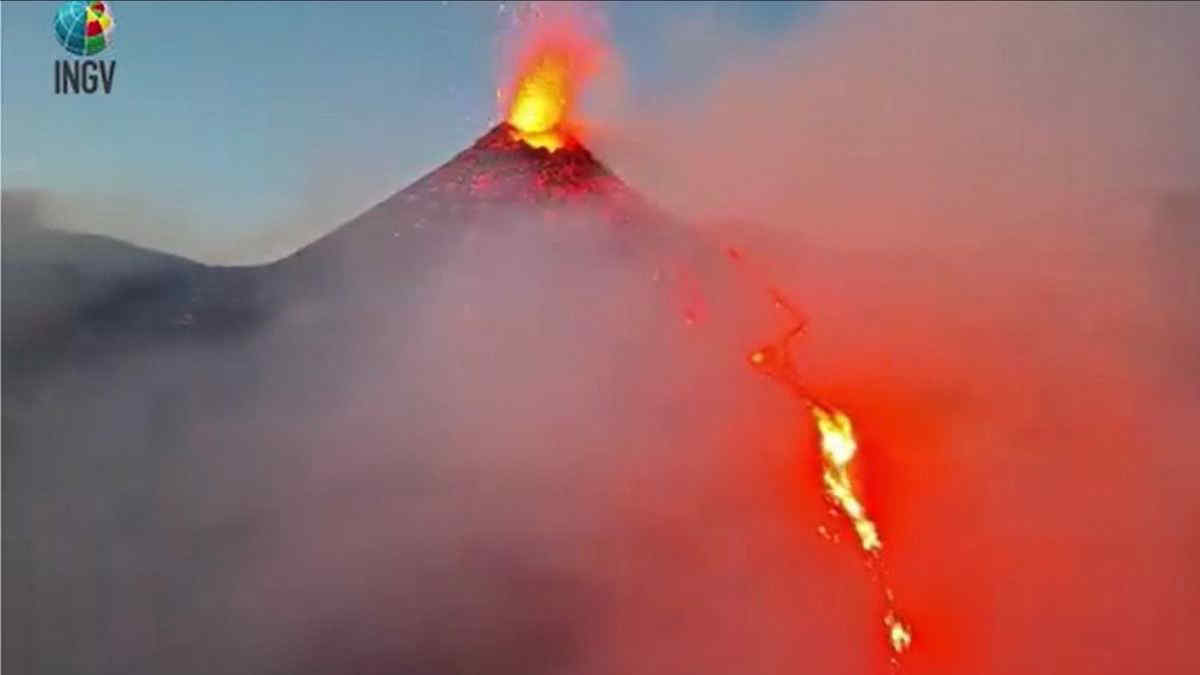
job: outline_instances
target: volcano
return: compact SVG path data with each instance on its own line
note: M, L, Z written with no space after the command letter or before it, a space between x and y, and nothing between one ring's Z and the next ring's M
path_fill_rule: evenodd
M568 137L558 149L536 148L523 140L511 124L502 122L448 162L328 234L277 262L249 267L206 265L102 237L6 225L23 218L15 212L5 219L4 276L4 350L7 364L21 364L5 371L7 376L68 362L71 358L90 359L101 353L140 350L164 341L223 341L255 329L299 305L305 305L306 325L347 321L347 310L366 298L396 300L417 286L472 234L519 226L540 227L548 238L586 240L616 253L647 250L673 226L668 218L599 161L576 139Z
M333 235L379 227L417 227L426 222L447 222L478 223L493 217L497 210L532 209L543 218L552 219L558 210L583 207L613 226L630 226L646 218L650 210L645 200L596 159L583 145L572 139L565 147L554 151L534 147L519 139L511 125L501 123L449 161L344 226Z
M517 221L542 225L549 236L562 236L584 219L590 228L603 228L603 232L590 232L616 247L637 246L636 241L650 239L670 220L593 156L589 150L573 138L556 150L534 147L520 139L513 126L502 122L452 159L319 240L270 267L280 272L288 288L337 288L351 282L354 270L366 265L418 273L471 233L483 228L505 227Z
M287 484L286 471L305 456L337 464L347 448L385 453L409 472L387 488L402 491L444 478L420 476L422 458L452 455L460 440L427 420L456 424L453 414L432 404L422 384L446 382L444 372L426 372L415 341L459 325L428 323L429 313L457 311L437 291L457 279L447 266L480 240L517 253L505 275L481 265L470 269L501 313L507 298L527 299L529 284L556 284L555 270L580 270L575 297L608 293L606 271L647 255L669 221L573 138L552 149L530 145L503 122L448 162L313 243L271 264L243 267L212 266L100 237L18 224L37 215L7 193L3 202L3 397L5 577L14 581L5 601L4 620L23 636L4 657L35 673L64 653L137 664L133 672L180 672L181 655L145 639L114 646L107 603L60 602L58 598L121 596L120 603L149 607L156 625L188 625L187 632L236 645L223 615L213 619L214 597L259 543L269 546L276 531L246 504L276 504L263 496ZM477 657L490 668L509 653L529 654L564 640L537 625L512 628L506 642ZM512 563L486 561L488 580L504 598L527 594ZM488 355L504 353L485 324L468 346ZM542 255L547 278L521 278L522 255ZM535 334L564 317L535 314L520 327ZM48 540L70 542L71 556L46 553ZM420 653L394 670L419 673ZM652 275L638 266L635 279L650 289ZM137 564L109 563L118 548ZM269 671L270 655L247 672ZM508 234L535 247L507 246ZM531 616L567 610L538 606ZM391 368L384 386L374 371ZM140 573L143 564L171 573ZM338 425L344 410L360 416ZM52 633L36 629L48 625L69 627ZM77 670L102 669L89 661ZM507 261L503 252L483 260Z
M634 211L645 207L644 201L592 155L582 144L571 138L562 149L536 148L519 139L513 125L501 123L447 163L420 179L397 195L404 203L419 207L455 204L468 205L476 208L519 203L550 208L559 205L584 202L608 209L614 223L628 222Z
M41 356L21 362L57 363L59 350L85 344L87 349L119 349L163 339L222 340L231 332L250 330L277 316L294 316L298 306L305 319L287 330L297 336L324 322L327 328L381 311L393 314L420 290L433 271L474 235L538 227L547 241L623 254L649 252L663 235L676 230L667 218L598 161L579 140L581 126L572 116L581 83L595 71L597 52L575 33L550 31L531 41L511 88L504 120L448 162L318 240L279 261L258 267L212 267L100 239L40 232L32 237L34 256L21 255L16 241L5 242L5 273L22 272L60 302L45 303L43 298L7 298L15 284L5 284L4 352L33 351ZM63 253L56 261L45 255L47 249ZM107 251L98 257L88 251Z

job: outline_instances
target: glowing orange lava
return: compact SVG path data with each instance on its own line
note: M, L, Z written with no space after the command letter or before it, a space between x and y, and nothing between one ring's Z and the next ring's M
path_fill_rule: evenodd
M593 76L613 62L607 47L567 10L549 11L518 38L523 45L514 61L516 67L508 87L498 92L502 114L512 129L512 137L536 148L543 148L553 152L568 145L578 136L580 128L576 107L582 86Z
M810 410L820 435L823 465L823 479L827 495L852 522L864 550L870 552L877 551L883 547L875 525L867 515L865 507L855 493L848 468L857 451L857 445L850 418L840 410L825 408L812 402Z
M554 151L564 146L567 137L563 126L571 104L572 97L569 62L566 54L556 51L548 51L537 58L530 70L522 75L516 88L509 111L507 121L515 128L514 134L529 145Z
M864 552L877 575L877 581L882 589L887 608L883 621L889 646L897 657L910 648L913 639L912 628L898 616L892 591L887 585L881 559L883 543L875 524L868 515L862 500L856 492L850 469L858 453L858 443L850 417L843 411L818 401L803 387L798 371L791 357L790 341L804 329L803 317L774 289L769 292L775 306L788 312L797 323L776 342L753 350L746 359L753 368L781 382L806 406L816 427L819 437L825 495L851 522ZM734 249L729 249L732 260L741 261L741 254L733 255ZM826 536L827 530L822 526L817 529Z

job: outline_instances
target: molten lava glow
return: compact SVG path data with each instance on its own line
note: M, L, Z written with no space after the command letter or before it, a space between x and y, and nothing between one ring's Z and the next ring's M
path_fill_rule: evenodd
M567 4L557 5L545 3L512 35L510 62L513 68L506 73L507 83L499 92L499 113L511 127L512 137L534 147L554 151L569 145L579 137L581 125L577 109L579 94L590 79L616 67L616 59L599 29L580 11Z
M897 654L902 653L908 649L912 642L912 636L911 629L896 617L894 611L889 611L884 620L884 624L888 629L888 638L892 648Z
M881 549L882 544L874 524L867 516L864 506L855 494L847 467L857 451L857 444L849 417L839 410L829 409L813 404L810 409L820 435L823 463L823 479L828 497L851 519L864 550L869 552Z
M516 136L531 146L553 151L562 147L567 140L563 126L571 101L570 63L567 55L558 51L548 51L536 59L531 68L521 76L512 100L507 121L514 127Z
M840 410L825 407L810 400L809 408L819 434L823 464L822 477L827 496L851 521L864 551L872 557L872 562L878 562L882 547L882 543L874 522L868 517L861 501L856 495L848 468L857 453L858 447L850 418ZM884 588L884 594L889 608L884 619L889 644L895 654L900 654L908 649L912 641L911 629L898 617L894 607L894 598L890 589Z
M851 420L841 411L827 411L819 407L813 406L812 412L821 436L822 449L826 458L836 466L841 467L846 465L854 456L857 451L857 443L854 437Z
M913 639L911 628L898 617L892 590L888 587L882 562L882 541L875 524L868 516L864 504L855 491L850 468L858 453L858 444L850 417L839 409L820 403L806 391L791 356L789 346L792 339L803 332L804 318L777 291L771 290L775 307L787 311L795 321L795 326L774 343L751 352L746 359L753 368L781 382L807 407L818 433L822 463L822 479L826 496L851 522L883 593L887 609L883 621L889 646L897 657L910 648ZM730 257L736 262L741 262L741 253L729 248ZM817 531L829 539L827 527L819 526Z

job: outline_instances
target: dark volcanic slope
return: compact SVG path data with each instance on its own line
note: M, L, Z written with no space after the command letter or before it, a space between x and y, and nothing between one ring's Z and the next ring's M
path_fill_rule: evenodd
M556 151L535 148L515 139L509 124L500 124L452 159L339 228L274 265L273 277L294 293L327 297L358 287L362 270L389 270L385 285L392 289L412 286L441 262L469 233L507 227L518 221L546 227L548 237L602 240L602 245L627 250L645 246L667 231L669 219L599 162L580 144L573 142ZM575 237L569 232L582 222L589 230L586 237ZM378 276L370 275L370 292L380 292Z
M502 123L453 159L411 185L401 193L405 203L472 203L478 206L496 205L513 202L546 206L587 199L598 205L604 203L615 218L628 217L631 210L641 207L642 201L632 190L593 157L587 149L574 141L554 152L529 146L513 137L512 127Z
M590 220L603 222L613 226L649 226L649 220L660 218L640 195L631 189L581 145L573 142L556 152L535 148L514 139L510 125L501 124L446 163L313 245L320 248L327 241L374 235L392 237L407 230L420 230L432 225L485 225L510 210L552 221L572 209L586 210Z
M579 144L574 142L556 152L534 148L514 138L510 125L500 124L451 160L323 238L281 262L281 267L297 271L290 284L307 285L298 280L312 276L314 265L334 275L323 274L317 282L328 287L338 287L347 267L382 266L411 269L424 267L473 227L496 227L514 214L522 220L537 219L552 226L583 212L589 224L607 226L613 236L621 238L646 236L667 220Z
M14 382L11 378L52 366L76 352L89 354L108 349L137 349L155 341L178 339L206 339L245 332L264 321L278 304L263 293L271 287L261 282L267 276L263 268L228 268L212 267L100 236L76 234L37 228L15 233L5 232L3 244L3 349L5 386Z

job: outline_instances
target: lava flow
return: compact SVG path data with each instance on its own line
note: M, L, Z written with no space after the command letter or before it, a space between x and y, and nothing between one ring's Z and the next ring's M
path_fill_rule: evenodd
M606 194L608 203L622 191L609 189L603 179L609 172L600 169L578 140L579 124L572 117L579 87L594 71L601 51L564 25L553 29L531 42L522 59L507 100L505 123L479 141L473 149L432 175L436 183L470 184L475 197L484 197L497 191L515 195L514 184L521 184L543 196L550 194L548 177L587 176L587 182L569 181L572 193ZM851 420L845 412L817 401L804 387L790 355L790 341L804 330L804 320L779 292L770 291L774 306L789 313L795 325L775 342L750 353L749 362L756 369L782 382L806 407L819 433L825 497L851 521L885 598L886 613L883 619L890 648L897 657L908 649L912 640L911 628L898 617L892 592L886 581L881 556L883 541L854 485L852 466L859 448ZM530 181L499 180L512 172L479 171L480 164L494 165L501 158L520 160L522 166L537 156L538 180ZM683 317L688 324L695 324L699 315L694 292L684 289L687 307ZM447 180L460 164L469 168L470 180ZM726 251L734 262L741 262L741 251L731 248ZM527 145L526 152L512 152ZM687 286L686 276L679 281ZM554 184L567 184L555 179Z
M912 643L912 630L898 615L892 590L888 587L881 559L883 543L875 524L868 515L861 499L856 493L850 469L859 449L850 417L842 411L819 401L804 388L790 353L790 340L803 332L805 321L778 292L771 290L775 307L787 311L795 321L794 326L773 343L752 351L747 359L751 366L783 383L807 408L819 434L822 463L822 477L826 497L851 521L863 550L876 573L887 608L883 621L889 646L897 656L906 651ZM735 262L741 258L733 255Z

